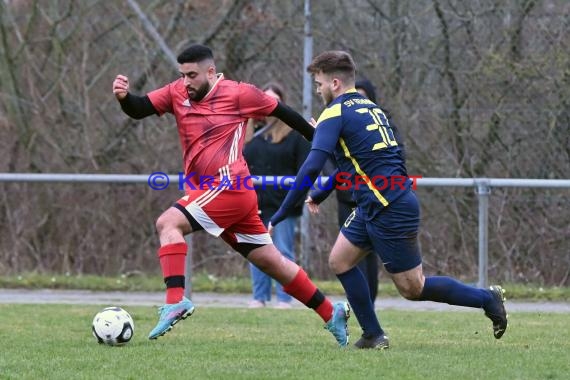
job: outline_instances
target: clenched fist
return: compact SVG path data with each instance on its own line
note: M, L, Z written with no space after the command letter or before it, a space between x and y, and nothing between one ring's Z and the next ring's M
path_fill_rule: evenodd
M120 100L124 99L127 95L129 88L129 84L128 77L123 75L118 74L113 82L113 92L118 100Z

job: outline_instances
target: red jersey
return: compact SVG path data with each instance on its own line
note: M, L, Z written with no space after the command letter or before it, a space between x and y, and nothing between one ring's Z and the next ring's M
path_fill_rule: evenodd
M204 98L198 102L190 101L182 78L147 94L154 107L160 115L168 112L175 115L183 154L185 174L197 188L206 175L214 178L234 181L237 175L242 179L250 174L242 152L248 118L261 118L269 115L277 106L277 100L250 84L226 80L221 73L218 79Z

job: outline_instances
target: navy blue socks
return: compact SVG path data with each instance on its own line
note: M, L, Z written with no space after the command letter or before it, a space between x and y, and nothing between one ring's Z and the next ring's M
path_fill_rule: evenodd
M374 306L371 301L369 287L363 274L359 268L356 266L351 269L341 274L337 274L337 277L341 283L346 293L347 299L351 306L354 314L363 330L365 337L374 337L384 334L374 311Z
M492 302L492 297L489 291L482 289L466 285L450 277L438 276L426 277L424 287L419 299L422 301L431 301L475 308L482 308L490 302Z

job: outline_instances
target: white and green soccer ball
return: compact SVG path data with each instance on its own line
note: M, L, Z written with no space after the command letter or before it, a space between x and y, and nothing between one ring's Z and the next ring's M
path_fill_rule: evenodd
M94 336L100 344L105 344L113 346L123 345L127 343L132 339L134 332L134 321L127 311L119 307L114 306L112 307L107 307L96 314L92 323L92 332Z

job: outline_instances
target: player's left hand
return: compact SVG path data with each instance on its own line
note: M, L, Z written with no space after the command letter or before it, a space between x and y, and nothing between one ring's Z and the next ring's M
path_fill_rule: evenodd
M274 227L273 226L271 223L272 222L269 222L268 227L267 227L269 235L271 236L273 232Z
M310 121L309 122L310 125L314 127L316 127L317 123L317 121L313 118L311 117Z

